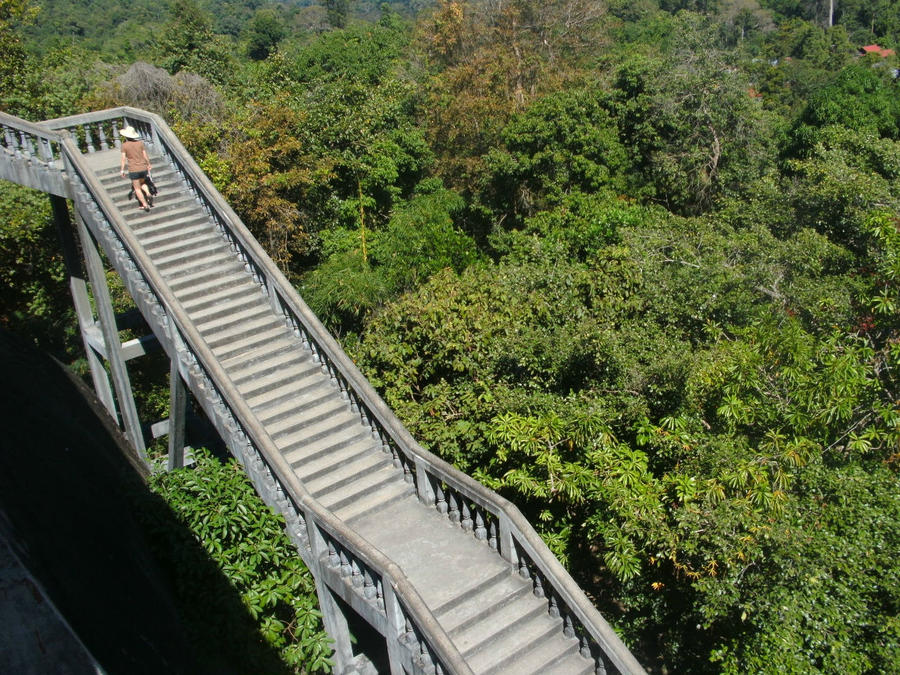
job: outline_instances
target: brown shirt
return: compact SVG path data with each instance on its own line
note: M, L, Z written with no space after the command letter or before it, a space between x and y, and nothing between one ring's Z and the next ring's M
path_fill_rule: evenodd
M147 161L143 142L139 140L124 140L121 146L122 152L126 159L128 172L139 172L148 170L149 166L149 162Z

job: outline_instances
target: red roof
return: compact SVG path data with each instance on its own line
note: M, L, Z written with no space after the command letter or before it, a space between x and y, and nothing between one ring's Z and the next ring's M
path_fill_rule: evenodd
M860 51L865 54L872 53L878 53L882 58L886 57L891 56L895 54L894 50L890 49L883 48L876 44L870 44L872 45L867 45L860 48Z

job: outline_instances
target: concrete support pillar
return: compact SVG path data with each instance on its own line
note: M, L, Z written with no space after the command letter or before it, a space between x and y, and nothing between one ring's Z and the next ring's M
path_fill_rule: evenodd
M324 580L323 565L323 558L326 557L327 547L323 536L312 519L307 519L307 529L311 552L309 568L314 577L320 609L323 615L323 622L328 635L333 641L333 647L334 673L344 673L351 667L354 658L348 622L340 606Z
M383 591L388 629L385 636L391 671L391 675L405 675L405 671L402 666L400 638L406 631L405 620L400 605L393 588L390 584L384 584Z
M187 388L179 373L177 359L171 359L170 375L170 405L168 439L168 471L184 467L185 429L187 406Z
M121 410L121 420L126 436L146 461L146 448L125 362L122 355L122 347L106 280L104 267L95 241L80 215L76 213L76 223L91 289L99 319L99 323L117 401Z
M50 199L58 236L61 243L63 256L81 335L93 382L96 395L113 418L118 418L112 387L106 370L103 363L103 356L97 352L89 336L90 332L96 328L96 324L85 278L85 274L66 199L51 194Z

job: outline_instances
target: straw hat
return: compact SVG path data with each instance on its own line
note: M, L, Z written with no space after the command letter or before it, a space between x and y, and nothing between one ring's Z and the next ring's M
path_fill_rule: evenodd
M139 135L137 131L130 125L129 125L119 130L120 135L128 139L135 140L139 139Z

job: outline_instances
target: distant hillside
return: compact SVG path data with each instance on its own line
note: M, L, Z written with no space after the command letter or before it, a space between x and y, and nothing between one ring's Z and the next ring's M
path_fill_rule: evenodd
M96 51L117 51L112 46L137 43L159 36L159 32L171 16L174 2L159 2L152 0L36 0L35 4L41 7L37 21L26 30L30 49L35 52L68 45L81 45ZM271 8L280 13L288 29L304 22L294 20L318 7L323 17L325 3L312 0L286 0L279 2L252 0L196 0L196 4L213 18L213 30L217 33L238 38L257 10ZM374 20L379 16L381 5L386 4L402 14L412 17L423 9L434 5L436 0L349 0L348 5L350 15L357 18Z

